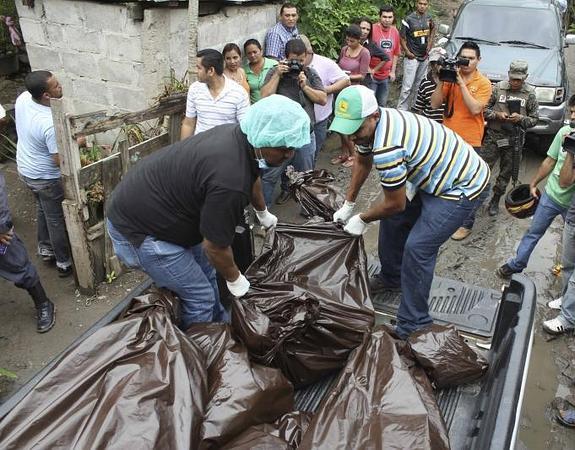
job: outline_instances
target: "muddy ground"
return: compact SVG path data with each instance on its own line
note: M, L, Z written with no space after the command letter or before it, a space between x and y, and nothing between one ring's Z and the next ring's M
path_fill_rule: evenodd
M0 165L8 183L10 205L12 209L16 229L23 239L39 271L48 293L57 306L57 323L53 330L42 336L35 332L34 307L27 293L0 279L0 369L10 370L18 377L15 381L0 376L0 403L7 398L124 297L129 290L143 279L143 275L137 272L124 275L110 285L102 284L97 295L90 297L78 294L72 279L58 279L54 266L46 266L35 256L35 214L33 197L17 178L15 165L9 162ZM554 421L552 403L557 396L575 396L575 342L572 335L551 340L541 331L541 321L554 315L545 308L545 302L557 296L561 282L552 272L553 266L559 262L562 221L557 219L537 247L525 272L536 284L538 296L538 309L536 314L535 335L522 411L518 448L559 450L575 447L575 430L566 429ZM529 226L529 220L516 220L502 210L497 218L490 218L483 212L479 213L473 233L468 239L460 243L449 241L442 247L436 271L439 275L499 290L504 283L494 274L495 269L513 253L521 236ZM319 160L318 166L329 168L336 175L338 185L343 188L349 180L350 170L331 166L328 161L338 152L338 139L332 136ZM357 211L364 209L381 194L376 175L372 173L358 200ZM526 151L520 176L521 180L528 181L543 157L531 148ZM272 209L283 221L302 222L295 203ZM371 224L365 236L366 249L370 255L377 255L377 225ZM457 0L438 0L433 4L442 9L440 19L447 21ZM568 72L571 76L571 86L575 86L574 50L570 50ZM18 82L2 84L1 94L6 94L5 87L16 90ZM389 105L394 105L398 94L394 88Z

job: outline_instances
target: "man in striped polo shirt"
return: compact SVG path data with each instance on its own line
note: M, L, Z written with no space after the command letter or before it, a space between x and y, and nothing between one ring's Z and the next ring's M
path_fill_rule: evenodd
M242 86L223 75L224 67L224 57L219 51L212 49L206 49L198 52L197 57L197 74L198 80L191 84L188 91L185 117L182 123L181 132L181 140L220 125L232 123L239 123L244 116L249 106L249 97Z
M356 145L358 157L353 169L351 183L348 189L344 206L334 214L334 221L346 223L344 230L354 235L362 235L369 222L380 220L378 249L382 270L371 283L372 291L400 287L403 294L397 317L397 332L403 339L416 330L432 323L428 306L428 298L439 248L463 222L476 205L479 196L488 184L490 174L489 167L464 140L451 130L435 122L412 113L379 107L372 91L362 86L352 86L343 90L336 99L335 118L329 130L349 136ZM374 163L378 170L385 199L374 204L365 212L352 216L356 198Z

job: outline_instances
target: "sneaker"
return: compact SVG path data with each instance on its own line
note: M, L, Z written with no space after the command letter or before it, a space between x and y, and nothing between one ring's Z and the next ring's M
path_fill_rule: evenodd
M387 291L388 292L400 292L402 287L396 286L389 286L384 283L380 278L380 277L376 275L369 278L368 282L371 295Z
M464 227L460 227L451 237L452 240L459 241L463 240L468 237L471 233L472 230Z
M562 302L562 296L558 298L547 302L546 305L548 308L556 310L561 310Z
M518 272L514 270L506 263L501 266L496 270L496 274L501 278L505 279L509 279L514 273L518 273Z
M50 301L48 301L43 303L38 307L37 312L37 332L44 333L50 330L54 326L55 320L55 309L54 304Z
M59 278L65 278L71 275L73 272L72 266L69 266L65 268L57 267L58 274Z
M552 335L557 335L569 332L575 330L575 326L566 323L566 321L559 316L558 316L553 319L547 320L542 323L543 330Z
M291 195L289 191L284 191L282 190L279 195L275 201L276 204L280 205L284 204L291 199Z
M41 255L41 260L45 263L52 263L56 261L55 256L53 255Z

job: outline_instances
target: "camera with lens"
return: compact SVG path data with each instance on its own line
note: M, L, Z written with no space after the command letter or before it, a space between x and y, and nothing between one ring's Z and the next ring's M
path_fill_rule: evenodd
M304 66L296 59L292 59L284 62L284 64L288 67L290 75L299 75L300 72L304 70Z
M565 136L563 144L563 148L566 152L570 153L575 156L575 131L572 131L571 133Z
M452 83L456 83L457 79L457 67L469 65L469 60L465 58L453 57L449 58L440 58L438 61L440 68L438 76L440 81Z

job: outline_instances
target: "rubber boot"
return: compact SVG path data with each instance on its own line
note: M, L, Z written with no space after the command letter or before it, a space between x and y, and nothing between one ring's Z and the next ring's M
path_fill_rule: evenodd
M53 303L49 300L41 283L38 281L35 285L27 290L35 304L37 312L37 332L42 333L49 331L53 326L55 322L55 308Z
M488 208L488 215L490 216L494 216L498 215L499 211L499 204L500 198L501 196L497 194L493 194L493 196L489 203Z

